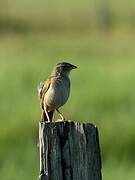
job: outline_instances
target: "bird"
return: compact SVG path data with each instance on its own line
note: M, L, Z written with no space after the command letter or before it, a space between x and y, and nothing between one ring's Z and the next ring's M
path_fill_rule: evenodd
M71 71L72 70L77 68L78 67L74 65L66 62L61 62L59 63L58 63L54 66L51 74L47 79L46 81L41 81L38 87L38 96L40 101L41 111L42 109L41 117L41 121L45 121L52 122L54 111L55 113L55 109L58 112L61 118L61 120L65 120L65 118L63 114L59 111L59 108L64 105L67 101L69 97L70 93L70 80L69 75Z

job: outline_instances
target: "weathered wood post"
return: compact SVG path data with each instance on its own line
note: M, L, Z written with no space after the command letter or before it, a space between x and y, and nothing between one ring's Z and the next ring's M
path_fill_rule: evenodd
M82 124L78 122L64 121L59 121L55 122L39 122L39 132L40 154L40 171L39 180L102 180L101 173L101 162L99 142L98 131L94 125L90 124Z

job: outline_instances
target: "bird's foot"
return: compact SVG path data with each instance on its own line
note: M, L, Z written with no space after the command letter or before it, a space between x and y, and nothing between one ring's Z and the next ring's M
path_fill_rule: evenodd
M59 114L61 118L62 121L65 121L66 119L61 112L57 109L56 110Z

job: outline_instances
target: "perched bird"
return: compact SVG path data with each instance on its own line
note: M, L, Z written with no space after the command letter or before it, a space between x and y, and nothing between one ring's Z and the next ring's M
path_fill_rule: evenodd
M70 83L69 74L71 70L77 68L76 66L66 62L61 62L63 63L59 63L54 67L50 77L45 81L44 82L42 81L38 87L38 95L40 100L40 104L42 109L42 120L50 122L51 121L52 121L54 111L56 110L59 114L62 120L64 120L65 119L63 115L60 113L59 108L64 105L67 101L69 97L70 93Z

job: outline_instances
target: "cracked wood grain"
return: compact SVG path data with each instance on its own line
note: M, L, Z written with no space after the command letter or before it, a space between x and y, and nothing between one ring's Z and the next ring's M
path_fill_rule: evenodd
M78 122L66 121L59 122L39 122L39 134L40 156L40 171L39 180L102 180L101 173L101 160L99 142L98 129L94 125L90 124L83 124Z

